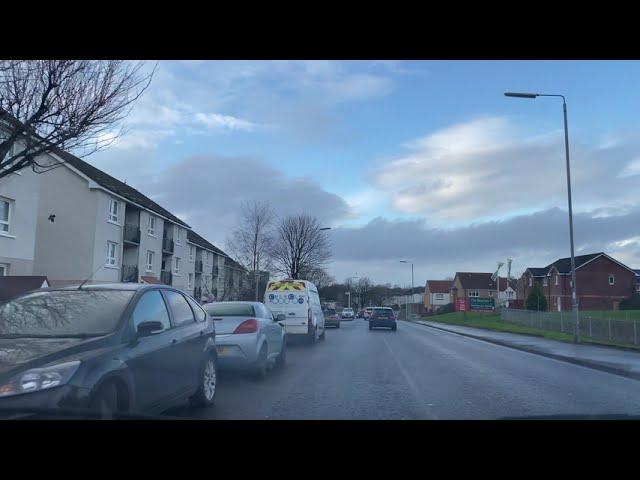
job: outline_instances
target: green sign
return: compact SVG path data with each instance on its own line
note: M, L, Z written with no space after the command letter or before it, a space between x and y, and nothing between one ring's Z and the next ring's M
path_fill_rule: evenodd
M494 310L494 298L484 298L470 297L469 306L471 310Z

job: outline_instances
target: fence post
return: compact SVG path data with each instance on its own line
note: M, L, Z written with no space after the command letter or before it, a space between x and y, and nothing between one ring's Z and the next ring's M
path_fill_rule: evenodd
M561 332L564 332L563 325L563 315L561 310L560 313L560 320Z
M609 337L610 342L612 338L611 331L611 319L609 316L608 321Z
M637 328L636 321L635 318L633 322L634 328L634 345L637 345Z
M591 317L589 317L589 336L592 337L593 337L592 332L592 326Z

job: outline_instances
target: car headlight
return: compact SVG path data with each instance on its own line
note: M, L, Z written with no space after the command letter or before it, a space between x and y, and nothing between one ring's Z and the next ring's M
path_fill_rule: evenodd
M25 371L14 377L8 382L0 386L0 398L38 391L55 387L66 384L77 370L81 361L73 361L42 368L36 368Z

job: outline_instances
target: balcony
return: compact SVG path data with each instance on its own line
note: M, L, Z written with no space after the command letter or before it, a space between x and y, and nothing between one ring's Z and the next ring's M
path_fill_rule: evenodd
M165 254L173 254L174 250L174 241L171 239L167 237L163 237L162 244L162 252Z
M161 271L160 278L161 282L167 285L171 285L172 283L172 273L169 271Z
M195 273L200 274L203 272L203 264L202 260L196 260L195 263Z
M137 283L138 281L138 270L137 266L123 265L121 272L121 282L130 283L130 282Z
M212 269L211 273L213 277L217 277L219 273L219 270L217 265L214 265L212 268Z
M140 228L136 225L129 224L125 224L124 226L123 239L124 243L139 245L140 243Z

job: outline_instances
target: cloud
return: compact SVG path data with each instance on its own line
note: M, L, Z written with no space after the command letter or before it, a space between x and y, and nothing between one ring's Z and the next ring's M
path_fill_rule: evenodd
M443 278L454 275L456 271L493 271L496 261L514 258L512 273L517 274L530 266L543 267L558 258L569 256L568 223L566 211L554 207L538 213L517 216L507 220L471 224L453 229L432 228L423 220L392 220L376 218L363 227L349 228L340 227L332 230L331 235L334 251L332 274L338 278L354 272L385 282L391 279L406 278L406 267L399 264L399 259L409 258L415 263L417 283L430 278ZM637 227L640 223L640 206L623 213L602 217L588 211L574 215L576 254L604 251L633 267L640 266L640 240Z
M149 181L135 186L173 213L178 212L200 234L222 248L227 236L238 223L240 207L244 200L252 199L270 202L279 216L305 212L315 215L325 224L332 225L349 215L349 205L338 195L326 191L314 181L304 178L289 178L280 171L255 158L235 158L211 156L194 156L177 163L162 171Z
M206 127L211 129L224 128L231 130L243 130L250 131L254 129L256 125L250 122L232 116L213 113L206 114L201 112L195 113L195 120Z
M536 135L516 127L507 117L480 117L479 118L439 130L405 145L408 152L379 167L372 175L372 184L387 195L396 211L403 214L422 214L435 224L441 225L493 219L566 204L566 185L563 138L561 132L542 135ZM632 176L640 172L635 155L640 144L637 138L628 137L623 140L595 146L572 142L572 185L574 196L574 207L582 211L624 203L635 203L636 180Z

